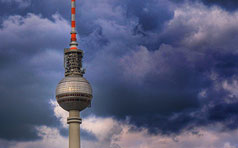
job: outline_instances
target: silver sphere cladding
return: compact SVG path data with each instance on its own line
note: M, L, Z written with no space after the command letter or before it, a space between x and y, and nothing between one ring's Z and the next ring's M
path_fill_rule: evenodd
M92 97L92 90L91 86L88 81L84 78L79 76L69 76L71 77L66 77L61 80L57 86L56 91L56 97L57 101L62 108L68 111L71 110L78 110L80 111L84 109L90 105Z

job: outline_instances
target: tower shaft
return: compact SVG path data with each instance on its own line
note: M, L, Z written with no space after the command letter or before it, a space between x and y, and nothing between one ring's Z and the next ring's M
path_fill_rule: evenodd
M82 63L83 51L78 49L77 47L78 45L77 41L76 22L76 0L71 0L71 38L70 47L69 49L65 49L65 76L83 76L82 67ZM69 116L67 120L67 122L69 125L69 148L80 148L80 125L82 122L81 117L80 119L80 114L79 110L70 110L69 112Z
M80 148L80 125L82 121L81 122L80 114L78 110L70 110L69 112L69 116L67 120L67 122L69 125L69 148Z

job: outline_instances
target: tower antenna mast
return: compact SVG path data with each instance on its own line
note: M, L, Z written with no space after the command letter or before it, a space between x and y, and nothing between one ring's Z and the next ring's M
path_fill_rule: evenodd
M76 14L76 0L71 0L71 38L70 49L77 49L78 43L77 44L77 39L76 35L77 37L76 26L76 16L75 18Z

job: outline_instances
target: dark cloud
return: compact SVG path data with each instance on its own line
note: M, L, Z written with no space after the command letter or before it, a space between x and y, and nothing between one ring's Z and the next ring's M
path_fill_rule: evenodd
M113 116L120 120L127 120L138 127L143 127L148 129L152 133L174 134L184 130L185 129L193 129L199 126L203 126L216 123L222 123L225 129L232 129L236 128L237 114L236 106L237 108L236 97L230 97L230 93L222 87L224 81L236 74L231 72L228 75L226 68L232 69L233 72L237 70L237 66L232 67L222 67L218 66L218 63L229 63L231 59L217 59L205 54L201 55L197 54L192 55L192 52L180 51L173 50L166 48L157 52L166 57L160 56L156 57L152 62L163 62L163 65L159 66L154 66L159 69L146 74L145 77L131 78L129 73L126 73L130 79L121 78L126 74L122 71L125 69L115 65L111 73L112 75L101 76L100 82L93 82L93 86L96 87L95 98L92 109L95 114L102 116ZM218 74L219 80L214 81L209 74L213 71ZM127 64L131 64L135 59L134 55L130 55L130 60L126 61ZM138 71L134 72L131 69L132 76L137 77ZM223 100L233 100L235 103L229 103ZM158 70L165 68L169 69L167 72ZM147 58L152 58L155 53L151 53ZM207 90L203 97L202 90ZM195 59L191 61L188 61L188 57ZM138 57L138 59L144 60L145 57ZM141 66L139 61L137 66ZM130 68L135 68L135 65ZM223 57L225 55L219 55ZM109 63L107 66L111 66ZM105 81L109 79L110 81Z
M128 1L127 8L127 12L128 16L132 15L133 17L137 16L139 20L138 25L141 26L144 31L159 31L163 26L163 22L170 20L173 16L173 12L171 11L169 11L169 3L165 1L160 1L160 3L158 3L158 1L151 0L149 1L140 0L136 2L136 3L132 1Z
M161 58L165 65L155 68L166 68L170 69L166 73L162 72L159 74L155 71L150 72L143 77L134 80L130 79L123 80L120 76L124 76L123 70L126 70L118 67L116 68L122 71L117 71L118 73L113 72L113 75L110 75L110 78L118 81L101 82L100 85L104 86L100 89L99 94L96 91L97 97L94 101L92 109L99 115L104 116L109 115L121 119L126 119L127 115L130 119L130 122L140 127L146 127L155 133L161 130L163 133L179 131L192 121L192 117L186 114L200 108L198 97L198 93L205 87L209 87L210 83L209 79L203 75L201 71L194 66L194 69L181 53L174 51L160 51L167 56L165 57L159 56L154 59ZM146 58L150 58L150 54L148 57L134 57L134 55L130 55L131 59L136 58L143 60ZM176 113L181 113L180 117L172 120L171 117ZM129 65L131 61L126 61ZM135 74L135 78L137 71L131 75ZM104 108L100 106L108 106ZM169 50L168 48L163 50ZM104 77L103 80L107 80Z
M1 93L0 97L2 102L0 106L1 110L0 117L2 118L1 125L2 126L1 131L1 135L0 133L1 138L21 140L31 139L35 139L37 137L35 127L37 125L46 125L53 126L57 124L55 118L47 100L50 95L47 91L47 87L43 87L47 81L42 79L43 78L38 77L30 71L28 70L33 68L27 66L19 68L13 65L8 65L12 67L7 70L4 67L5 72L1 71ZM39 78L43 81L38 82ZM19 64L25 64L21 63L18 61Z
M236 80L237 66L236 61L237 57L236 28L236 22L233 13L223 15L223 10L219 15L223 17L220 19L213 15L212 10L200 3L198 7L190 3L188 9L183 9L184 5L180 4L182 8L174 7L175 4L164 0L141 0L134 2L127 0L120 1L100 0L89 0L80 2L78 16L78 30L80 37L80 46L85 52L84 64L88 71L85 75L92 84L94 92L94 97L92 108L83 112L83 116L93 113L99 116L111 116L118 120L136 125L137 128L146 128L152 133L161 133L166 134L177 133L186 129L220 122L226 128L235 128L236 116L236 96L222 85L227 81L230 86ZM0 138L14 140L29 140L38 138L34 127L43 125L52 126L58 126L57 120L49 104L49 100L54 97L54 89L58 82L63 76L63 48L67 47L69 32L69 23L64 18L69 19L69 4L65 1L42 1L35 0L24 8L18 7L6 14L5 9L18 4L1 3L1 17L2 21L0 33L0 38L2 42L0 46L0 97L2 102L0 106L0 116L2 120L0 128ZM84 137L95 140L91 133L83 133ZM223 24L222 18L226 18L230 24ZM175 15L175 9L179 9L180 14ZM217 18L213 23L209 23L212 18ZM61 134L66 135L65 131L61 130Z
M51 127L59 125L58 120L54 115L53 111L48 100L54 97L54 88L59 78L57 78L57 69L60 69L60 64L57 66L54 62L58 63L58 57L62 58L63 56L57 54L57 50L51 49L59 47L50 44L55 42L55 39L49 37L50 31L54 31L58 30L57 32L60 34L65 31L67 24L59 18L55 18L54 22L29 13L26 17L18 16L14 16L4 21L3 26L0 31L0 36L2 43L0 46L0 61L1 65L0 80L0 100L1 98L0 109L1 124L0 135L1 139L16 140L32 140L38 138L36 126L46 125ZM55 26L49 31L45 30L47 32L41 32L41 29L44 29L43 24L48 26ZM28 26L35 23L39 25L34 25L34 33L32 31ZM62 40L63 44L64 37L60 39L56 35L57 41ZM36 34L32 39L32 34ZM60 28L56 29L59 24ZM43 42L44 46L40 46Z
M202 0L202 2L206 4L211 6L212 5L216 5L221 6L221 7L226 9L229 10L236 10L238 7L238 1L234 0L226 0L228 1L220 0Z
M127 36L131 37L130 40L123 39L124 33L120 33L121 36L120 41L111 37L107 43L99 49L106 50L100 52L101 57L95 56L93 60L90 64L91 69L89 69L88 76L92 81L95 94L95 98L93 102L93 112L101 116L113 116L119 120L127 120L138 127L146 127L152 133L159 133L170 134L177 133L186 129L193 129L200 126L204 126L217 123L222 123L225 129L233 129L232 127L237 121L236 110L229 110L225 108L231 108L231 104L222 100L233 100L235 103L236 97L229 98L233 92L227 91L223 86L224 82L233 77L231 81L235 81L237 66L235 60L237 57L235 44L237 44L234 40L230 40L233 36L232 32L236 32L236 27L232 27L236 22L230 22L229 25L223 25L221 19L213 20L221 23L216 26L205 22L218 14L211 13L218 8L212 9L200 4L196 5L190 4L191 9L183 9L183 5L181 5L180 14L172 19L161 24L164 28L162 32L158 29L147 29L143 27L138 28L143 34L135 33L135 26L126 26L129 30ZM108 37L108 28L101 26L100 37ZM233 20L233 14L227 15L227 12L221 10L221 17ZM153 50L142 41L147 41L150 43L157 43L157 50ZM128 43L128 47L124 47L119 44L114 45L115 42L121 42ZM222 120L213 120L216 116ZM90 45L84 48L91 49ZM218 30L221 34L215 34ZM200 15L195 15L199 11ZM86 36L84 41L87 42ZM139 20L137 23L141 25ZM160 28L158 24L156 28ZM213 112L218 109L218 112ZM227 118L222 117L227 116Z

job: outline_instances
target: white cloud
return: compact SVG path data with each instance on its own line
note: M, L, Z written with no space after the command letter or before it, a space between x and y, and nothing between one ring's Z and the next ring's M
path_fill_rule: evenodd
M29 13L25 16L15 15L11 16L4 20L2 24L2 28L0 28L0 38L2 39L1 50L6 50L6 48L11 51L25 53L30 52L34 52L39 51L39 49L43 50L47 49L48 50L53 48L58 49L58 48L62 48L62 52L65 45L66 48L67 46L66 42L68 38L69 39L70 26L66 20L62 18L59 14L52 15L53 20L41 17L40 15L36 15L31 13ZM17 50L19 49L23 49L27 51L27 52ZM68 37L67 39L67 35L68 33ZM17 47L18 49L15 48Z
M70 24L63 18L58 14L54 14L51 19L45 18L39 15L29 13L25 16L15 15L10 16L3 20L2 26L0 29L0 33L1 43L0 52L4 52L7 56L17 60L20 63L24 63L24 67L29 66L31 70L31 72L35 71L37 76L39 76L42 78L54 80L62 77L62 73L56 70L58 69L62 72L63 64L63 52L64 48L68 47L69 40L70 36ZM16 64L12 62L12 66L16 66ZM2 64L7 64L6 62ZM56 76L60 76L59 78Z
M67 142L67 138L60 135L59 130L57 129L44 126L40 126L42 127L37 127L38 133L38 135L42 138L41 140L26 142L16 142L15 145L9 146L9 148L64 148L68 147Z
M101 147L108 148L114 145L114 142L112 142L116 139L115 135L118 135L121 131L120 124L116 121L111 118L101 118L93 116L89 116L89 117L82 120L81 129L85 130L86 131L95 135L98 141L97 142L84 139L82 141L82 147L86 147L90 148ZM51 99L50 103L54 109L55 116L60 119L61 123L62 124L64 128L68 128L67 122L68 112L64 110L60 107L56 101L52 101Z
M54 109L54 114L59 120L60 118L60 121L62 125L64 128L68 128L67 122L67 118L69 113L61 108L57 102L57 101L50 100L50 103L51 105Z
M106 143L106 141L93 141L82 139L82 147L93 148L103 147L104 148L159 148L157 147L164 148L223 148L237 148L236 139L238 135L238 131L223 132L217 131L212 130L207 128L201 129L203 128L197 130L198 133L186 132L176 136L151 135L148 135L147 130L144 129L140 131L130 131L130 125L125 124L120 127L124 130L119 134L112 135L116 138L109 143ZM55 148L64 148L68 146L68 138L61 136L58 130L54 128L44 127L38 127L39 134L42 138L42 140L35 141L29 142L16 142L7 148L44 148L48 147ZM96 127L98 123L99 124L105 124L106 130L112 130L110 126L107 128L107 120L113 120L111 119L104 119L92 117L94 118L84 120L90 120L86 122L94 121ZM101 132L105 135L100 134L100 136L107 136L106 132ZM95 129L90 131L97 133L97 129Z
M92 116L83 120L82 127L81 125L82 129L83 129L94 134L100 142L101 141L105 141L109 139L110 140L114 134L120 133L121 130L120 125L120 124L111 118L101 118L93 116Z
M233 146L229 143L225 143L224 148L238 148L235 146Z
M81 128L89 132L94 134L99 141L92 141L82 140L82 147L94 148L98 147L111 148L115 147L126 148L158 148L158 146L161 148L192 148L190 147L197 148L236 148L236 138L238 135L238 130L228 131L222 131L219 124L206 127L202 127L194 131L189 132L185 131L178 135L173 135L169 136L163 135L149 135L147 130L145 129L140 130L136 131L131 130L132 126L126 123L121 123L111 118L104 118L93 116L89 116L88 118L84 119ZM65 120L61 120L63 125L66 121L66 115L64 110L58 106L55 106L55 112L58 118Z
M238 101L237 96L238 98L238 82L236 77L231 78L230 80L226 80L222 81L220 85L221 85L221 87L229 93L228 96L229 97L224 98L225 102L229 104L233 103L237 103Z
M132 126L126 123L121 123L111 118L103 118L94 116L90 116L82 120L83 122L81 128L95 135L98 140L81 139L82 147L93 148L146 148L192 148L238 148L237 141L238 134L238 130L228 131L222 131L219 125L214 125L207 127L200 128L195 131L185 131L178 135L172 135L168 136L164 135L150 135L146 129L137 130L135 131L131 130ZM5 145L5 148L44 148L48 147L53 148L63 148L68 147L68 137L64 137L60 134L58 129L44 126L39 126L41 127L37 127L38 134L42 139L36 141L26 142L16 142L0 140L0 145ZM53 104L55 114L60 120L63 125L66 123L66 119L68 115L66 111L65 111L57 105L55 101L51 101L50 103Z
M223 146L227 144L226 140L235 142L235 138L231 137L233 136L237 136L238 131L228 132L230 133L215 131L213 131L206 128L204 129L197 129L198 133L195 134L191 132L184 132L179 135L175 136L152 135L148 135L146 130L145 129L139 132L130 132L127 127L122 129L124 130L123 131L120 139L117 144L118 144L123 148L135 148L133 147L142 148L159 148L157 147L164 148L216 148L223 148Z
M203 58L203 54L191 51L188 51L188 49L176 48L169 45L163 44L158 48L160 49L153 51L151 51L143 46L137 47L137 49L129 52L119 59L119 64L123 70L122 70L124 74L124 77L129 79L130 81L135 79L138 83L142 82L143 84L143 78L147 76L147 74L152 74L159 76L162 80L162 78L165 80L170 78L168 77L175 73L176 67L177 69L176 65L180 66L182 66L178 64L183 64L183 67L189 67L193 68L195 66L197 59L202 60L199 58Z
M25 8L29 6L30 6L31 2L30 0L0 0L3 2L10 4L14 2L17 3L19 8Z
M231 13L226 11L219 7L214 6L208 7L200 3L190 3L188 2L178 6L175 10L173 19L169 21L164 30L164 34L172 34L180 37L180 45L186 47L194 49L195 48L199 50L210 49L219 51L224 52L224 49L231 51L237 51L238 27L237 28L238 20L238 10ZM182 34L173 34L180 31L184 32Z
M124 75L126 76L130 76L130 79L133 78L139 79L144 77L147 73L153 71L157 62L155 63L154 64L155 58L156 57L158 57L156 60L159 60L159 56L159 52L157 51L152 52L148 51L145 47L141 46L142 47L139 47L137 51L133 51L127 55L126 55L120 59L120 63L123 68L125 68Z
M226 90L230 92L230 97L238 97L238 83L237 79L232 79L232 82L229 83L226 79L222 84L222 87Z

